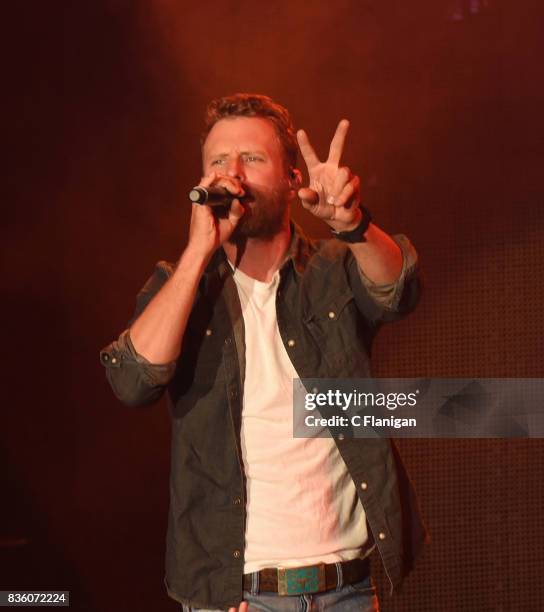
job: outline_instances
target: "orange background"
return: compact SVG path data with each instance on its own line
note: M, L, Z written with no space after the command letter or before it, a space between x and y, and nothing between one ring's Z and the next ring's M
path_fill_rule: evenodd
M227 0L221 3L129 0L94 0L90 2L24 2L5 7L4 89L8 193L4 207L4 401L0 434L0 540L0 589L70 589L73 610L175 610L162 586L169 466L169 423L165 405L133 411L115 401L98 360L98 350L117 336L132 314L134 298L158 259L175 260L184 246L189 215L186 192L200 178L199 135L204 106L211 97L239 91L265 92L290 109L297 126L306 128L318 152L324 154L339 118L352 120L344 162L363 178L363 197L377 224L392 233L405 232L419 249L425 285L423 300L413 316L382 331L374 348L375 373L383 376L542 377L544 226L541 44L543 12L541 2L426 0L400 2L363 0L254 2ZM416 486L433 541L397 599L382 598L383 611L544 610L542 579L544 446L540 440L411 440L399 444ZM326 228L299 208L292 215L313 236L327 236ZM377 567L380 589L387 586Z

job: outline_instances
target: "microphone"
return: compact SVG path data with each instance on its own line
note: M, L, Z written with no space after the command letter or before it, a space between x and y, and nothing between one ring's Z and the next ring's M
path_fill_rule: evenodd
M231 194L225 187L211 187L205 188L200 186L196 186L190 191L188 196L190 201L197 204L202 205L206 204L212 207L230 207L234 199L242 199L244 196L235 195Z

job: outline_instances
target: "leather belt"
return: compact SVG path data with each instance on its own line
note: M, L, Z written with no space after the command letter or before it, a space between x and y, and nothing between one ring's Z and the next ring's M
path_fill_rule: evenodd
M364 559L355 559L345 562L340 562L341 574L338 570L336 563L326 564L322 563L316 565L293 568L266 568L259 571L259 577L258 592L274 592L281 596L309 593L317 593L335 589L339 586L359 582L370 575L370 561L368 557ZM251 592L254 587L253 582L253 574L244 574L243 579L243 589Z

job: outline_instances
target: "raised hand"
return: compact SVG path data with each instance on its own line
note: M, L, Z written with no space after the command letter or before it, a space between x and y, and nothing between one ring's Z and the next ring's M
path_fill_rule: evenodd
M320 161L313 148L305 131L300 129L297 133L297 140L309 174L309 186L298 191L303 206L317 217L322 219L336 231L348 231L355 228L360 222L362 214L359 208L360 200L360 181L358 176L353 176L349 168L339 166L349 126L349 121L343 118L339 123L330 145L329 156L325 162Z

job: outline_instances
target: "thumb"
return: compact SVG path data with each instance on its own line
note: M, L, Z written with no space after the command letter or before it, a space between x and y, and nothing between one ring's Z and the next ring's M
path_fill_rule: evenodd
M313 206L319 203L319 194L314 190L310 188L301 188L298 192L298 196L302 201L303 205L309 206Z
M228 219L230 223L234 226L236 225L245 212L244 208L238 199L233 199L229 210Z

